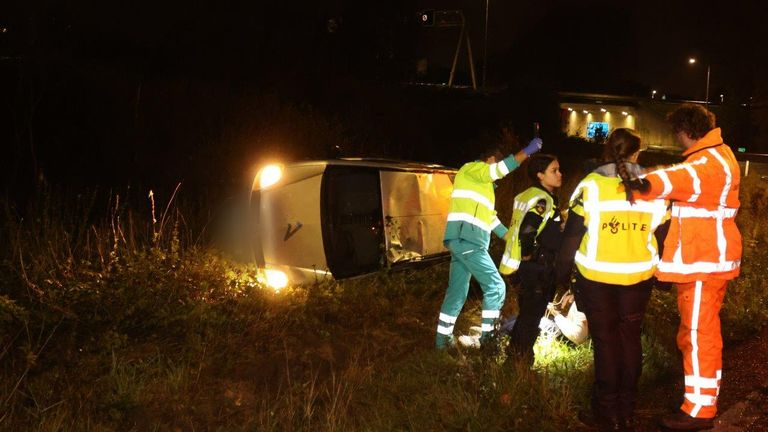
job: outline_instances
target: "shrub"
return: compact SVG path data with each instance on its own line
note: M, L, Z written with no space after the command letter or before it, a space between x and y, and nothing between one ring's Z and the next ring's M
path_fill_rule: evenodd
M433 350L436 317L445 291L448 263L419 270L387 271L368 277L274 291L258 284L253 266L235 262L222 253L197 242L177 202L141 217L115 195L101 219L88 209L101 198L56 201L42 196L24 219L7 210L3 221L0 311L0 361L1 426L10 430L151 430L155 429L300 430L560 430L576 427L575 408L586 405L591 378L591 349L554 341L540 346L534 371L500 354L457 350L451 355ZM724 334L728 343L758 332L766 317L766 292L759 271L768 261L760 216L768 209L768 183L751 176L742 183L743 207L737 220L744 236L743 275L730 286L722 313ZM678 319L674 293L654 291L649 305L643 339L645 372L641 383L645 390L677 377L679 367L674 338ZM479 322L480 300L472 294L457 324L458 333ZM507 309L515 308L510 294Z

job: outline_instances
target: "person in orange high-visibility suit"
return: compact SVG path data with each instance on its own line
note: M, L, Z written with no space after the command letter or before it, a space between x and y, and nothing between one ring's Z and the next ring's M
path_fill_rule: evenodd
M739 205L740 170L732 151L723 141L720 128L715 128L715 115L699 105L684 104L666 117L684 148L685 162L651 172L639 183L635 183L644 199L661 198L672 200L671 223L656 276L661 281L675 282L677 288L678 304L681 320L677 337L678 346L683 356L685 392L681 410L660 420L663 426L677 430L696 430L712 428L722 376L722 340L719 314L728 282L739 275L742 250L741 236L735 221Z

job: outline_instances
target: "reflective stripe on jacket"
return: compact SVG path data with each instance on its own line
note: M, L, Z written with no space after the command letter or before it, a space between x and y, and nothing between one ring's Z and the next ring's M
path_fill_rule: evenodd
M551 195L538 187L530 187L521 193L515 196L513 213L509 228L510 232L508 234L504 253L502 257L499 269L501 274L510 274L516 271L520 267L521 253L521 245L519 240L520 228L525 215L530 211L534 211L538 201L545 200L546 206L542 215L542 220L537 230L536 236L542 231L548 220L554 216L554 201Z
M593 281L618 285L632 285L648 279L654 274L658 260L658 248L654 232L668 217L667 203L661 199L649 201L637 200L633 204L626 200L625 189L619 177L609 177L593 172L583 179L574 192L571 203L571 210L584 217L584 224L587 230L583 237L575 258L576 265L580 273L586 278Z
M499 220L496 214L495 203L494 182L508 174L519 165L513 156L511 155L503 160L496 163L490 164L480 161L469 162L461 167L454 180L451 203L443 242L460 238L478 245L487 248L490 241L490 232L495 232L500 238L506 234L507 229Z
M742 250L741 236L734 219L740 205L739 199L740 169L731 149L723 143L720 128L712 130L683 153L687 158L683 163L649 173L646 177L650 183L650 191L642 196L650 198L662 198L672 200L672 220L657 273L659 280L682 283L713 278L729 280L739 275Z

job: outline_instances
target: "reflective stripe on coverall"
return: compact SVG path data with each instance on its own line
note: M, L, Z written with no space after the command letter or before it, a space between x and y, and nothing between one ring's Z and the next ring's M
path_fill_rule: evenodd
M662 258L657 271L658 280L678 283L678 305L681 316L681 322L678 334L678 346L682 353L686 388L682 410L694 417L705 418L714 417L722 372L722 344L719 314L728 280L739 276L742 250L741 236L734 220L740 205L739 198L740 172L738 164L730 148L723 143L720 128L714 128L682 154L687 157L683 163L649 173L646 177L651 189L640 197L673 199L671 226L665 242Z
M495 322L499 319L506 292L504 282L498 272L487 250L464 240L458 239L449 242L447 246L451 252L451 260L449 278L449 286L440 312L437 330L437 342L438 349L446 345L452 337L454 325L467 297L470 278L474 276L483 290L481 334L484 339L493 331Z
M505 285L488 252L491 231L501 239L506 235L507 229L496 216L495 203L494 182L504 177L520 165L512 154L500 161L492 164L480 161L469 162L463 165L455 177L451 203L443 244L451 251L451 260L449 280L445 298L439 316L436 335L436 347L442 348L453 342L454 325L465 303L468 291L470 279L473 275L482 288L483 294L482 328L481 339L485 339L494 329L494 324L499 318L505 295Z

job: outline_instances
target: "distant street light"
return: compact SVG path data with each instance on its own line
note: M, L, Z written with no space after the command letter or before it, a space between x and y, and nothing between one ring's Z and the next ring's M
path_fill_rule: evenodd
M707 64L707 76L706 81L705 100L705 104L707 107L709 103L708 94L709 96L710 76L710 64ZM694 64L697 62L697 58L692 57L688 59L688 63L690 64Z
M427 26L429 27L434 26L434 10L426 10L421 13L420 18L421 23L423 26Z
M654 99L655 99L655 96L657 92L656 90L652 90L651 94L651 98Z

